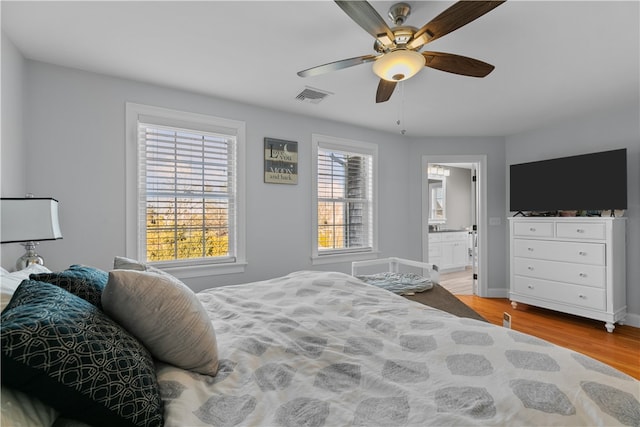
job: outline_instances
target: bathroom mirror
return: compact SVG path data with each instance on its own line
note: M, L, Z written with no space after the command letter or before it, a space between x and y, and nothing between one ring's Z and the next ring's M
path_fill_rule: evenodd
M429 224L442 224L446 222L446 177L442 176L435 176L429 175L428 180L429 202Z

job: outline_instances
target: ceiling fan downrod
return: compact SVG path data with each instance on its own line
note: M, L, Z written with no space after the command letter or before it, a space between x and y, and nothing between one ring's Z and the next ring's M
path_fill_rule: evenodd
M394 25L399 26L403 25L406 21L411 12L411 6L406 3L397 3L390 7L388 14L389 18L390 18Z

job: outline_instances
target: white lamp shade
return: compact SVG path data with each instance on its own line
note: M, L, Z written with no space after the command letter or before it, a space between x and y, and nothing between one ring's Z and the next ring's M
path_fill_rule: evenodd
M53 240L62 238L62 234L60 228L58 218L58 201L51 198L2 198L0 201L0 238L2 243Z
M415 51L401 49L384 54L373 63L373 72L382 79L390 81L402 81L410 78L420 71L425 66L425 59L423 55Z

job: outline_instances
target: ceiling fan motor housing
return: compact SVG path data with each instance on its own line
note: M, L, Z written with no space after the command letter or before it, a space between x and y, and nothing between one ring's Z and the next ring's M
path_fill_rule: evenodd
M411 41L413 36L416 32L418 28L407 26L399 26L401 27L396 27L391 30L394 36L393 42L391 46L385 46L383 42L378 39L375 40L374 45L374 50L379 53L384 53L388 52L397 48L406 48L406 44ZM411 49L414 50L419 50L417 49Z

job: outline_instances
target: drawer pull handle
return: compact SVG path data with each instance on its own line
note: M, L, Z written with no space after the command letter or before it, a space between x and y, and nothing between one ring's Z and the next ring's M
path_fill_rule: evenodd
M586 296L581 294L578 295L580 299L586 299Z
M533 248L529 247L526 249L531 252L535 251L534 250Z
M533 271L535 269L531 266L529 266L526 268L530 271Z
M528 285L527 288L530 289L534 289L533 285Z
M531 232L535 232L536 230L536 228L532 227L529 229Z
M583 273L579 273L579 276L584 278L587 277L587 274Z
M580 250L579 255L584 256L588 255L587 254L586 252L582 251L581 252Z
M585 230L583 229L578 228L576 231L578 233L584 233Z

